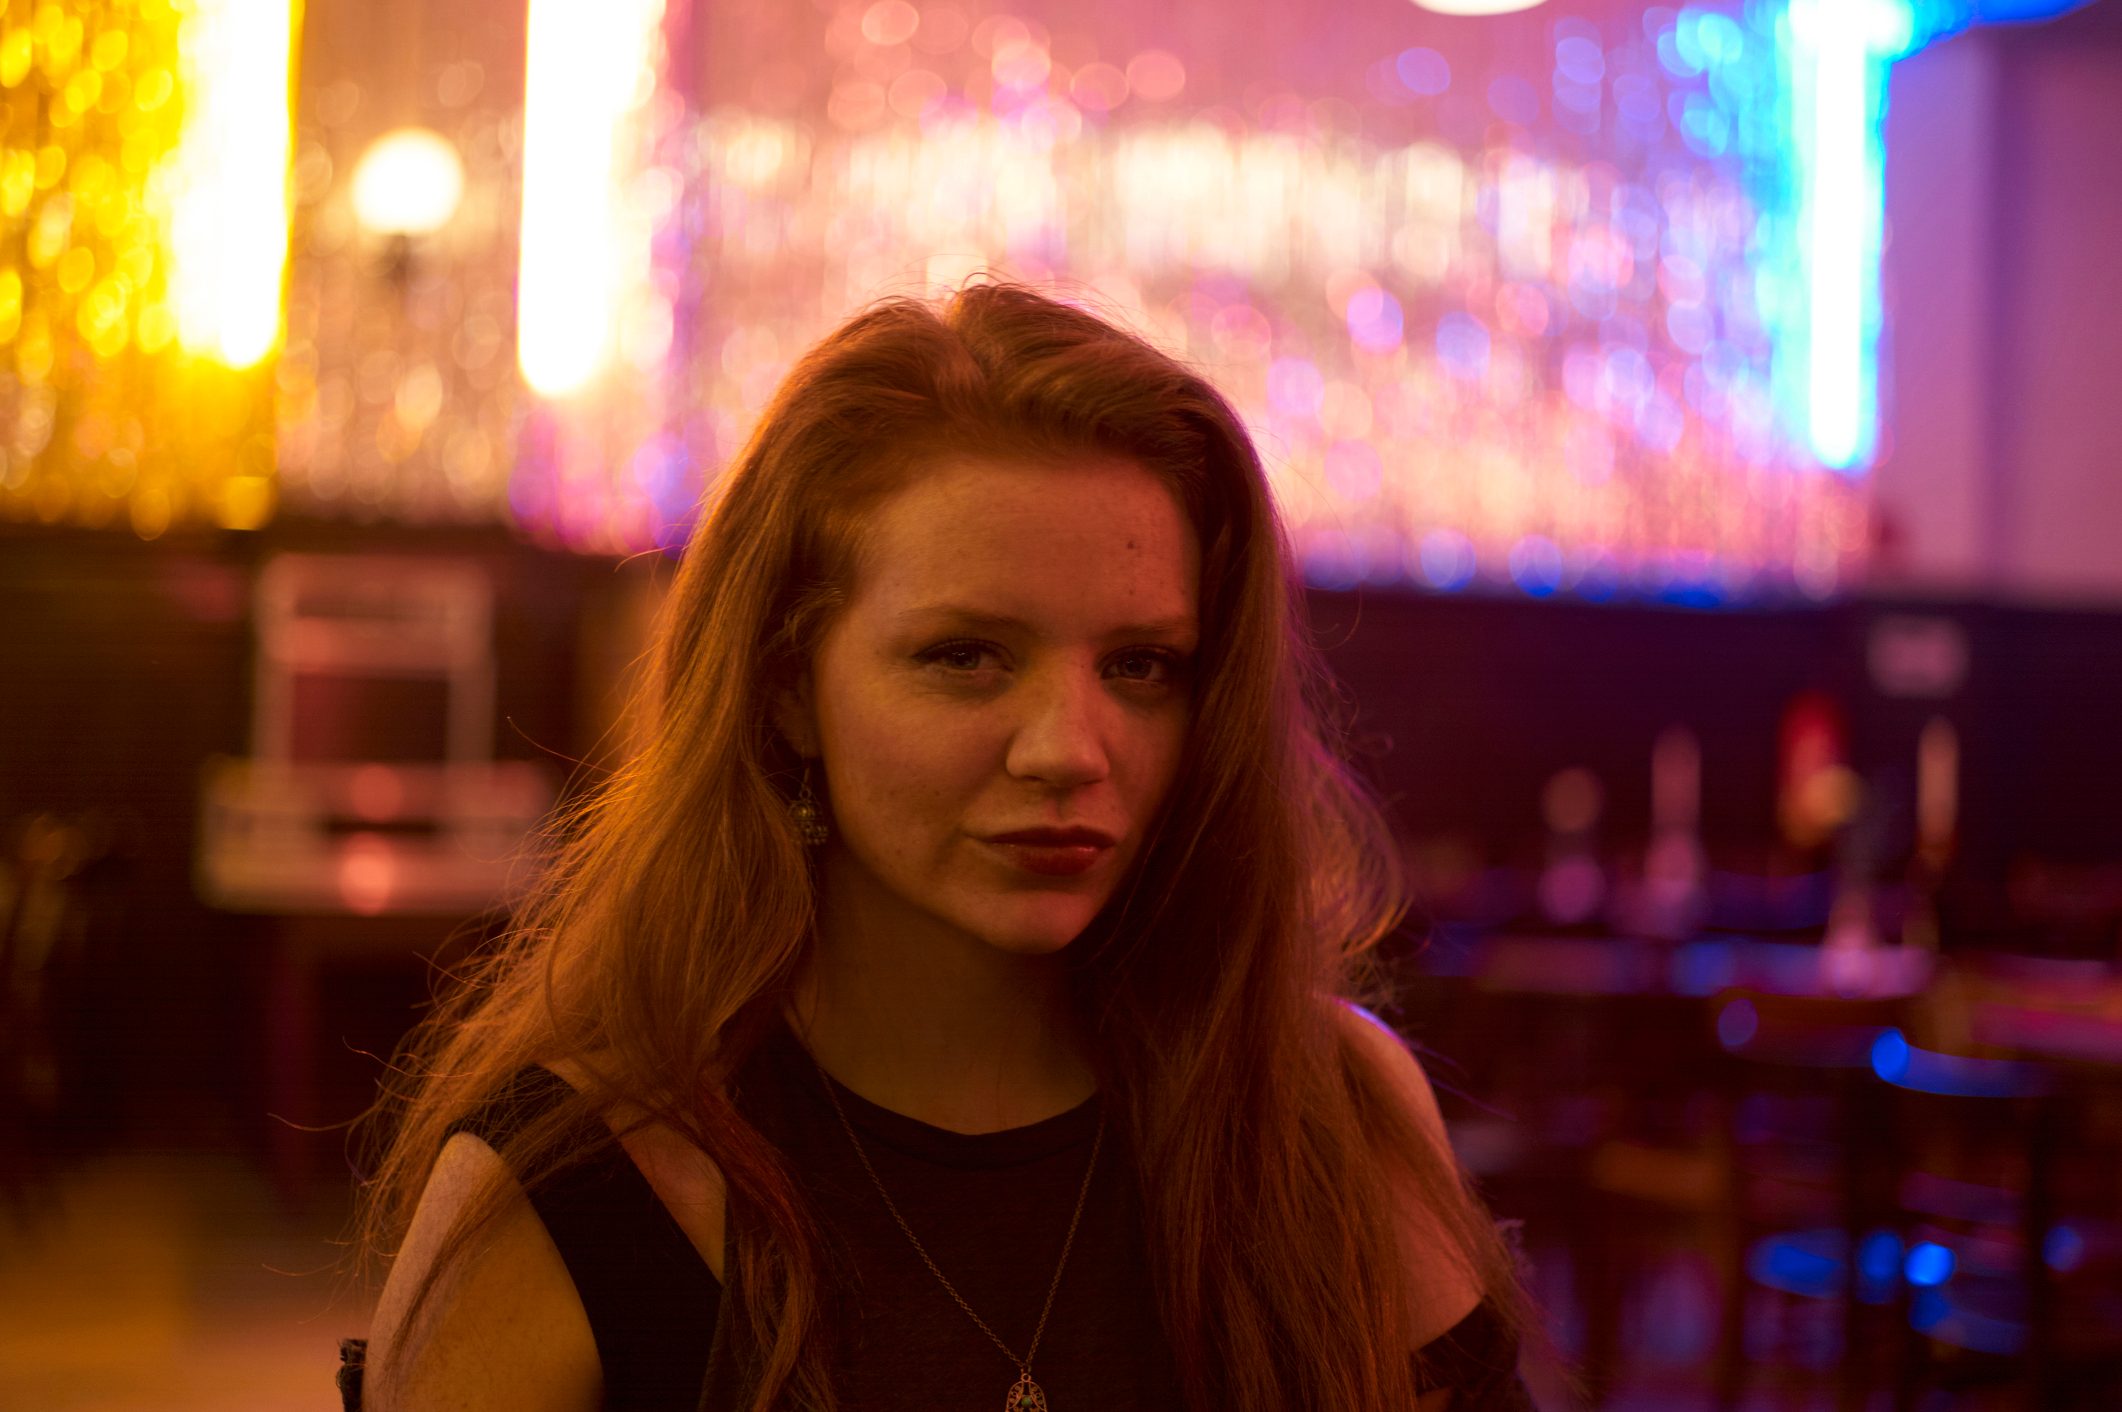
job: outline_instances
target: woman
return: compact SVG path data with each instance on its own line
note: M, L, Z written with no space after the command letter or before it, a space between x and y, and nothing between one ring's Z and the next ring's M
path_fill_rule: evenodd
M1360 958L1404 909L1387 830L1322 726L1323 672L1300 637L1291 572L1259 461L1235 413L1198 375L1092 316L1013 286L979 286L936 306L891 301L849 322L796 367L697 528L660 623L644 748L588 802L512 940L426 1029L405 1113L368 1194L373 1243L404 1237L378 1309L366 1376L369 1408L828 1407L1379 1409L1526 1405L1512 1366L1523 1307L1504 1246L1455 1169L1429 1087L1407 1049L1350 1003Z

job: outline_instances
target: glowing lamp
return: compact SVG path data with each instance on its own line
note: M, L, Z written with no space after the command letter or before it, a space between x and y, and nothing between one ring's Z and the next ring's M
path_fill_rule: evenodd
M1440 14L1467 16L1481 16L1507 14L1534 8L1544 0L1413 0L1418 7Z
M455 213L464 189L463 165L453 146L436 132L419 128L402 128L377 139L360 158L353 173L351 193L356 216L364 227L380 235L413 237L430 234L442 228Z

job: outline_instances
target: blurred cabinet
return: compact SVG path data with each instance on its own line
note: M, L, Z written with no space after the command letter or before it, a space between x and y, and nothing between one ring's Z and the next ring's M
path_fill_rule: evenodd
M197 878L202 897L223 909L266 913L466 915L502 903L524 879L523 847L555 796L550 774L535 762L493 760L493 588L484 570L475 563L393 556L286 554L267 562L257 584L252 756L211 761L204 778Z
M203 774L195 879L201 898L220 910L276 916L265 994L266 1084L276 1176L291 1197L305 1186L312 1155L302 1126L320 1124L315 1079L321 986L334 959L408 956L441 947L456 923L508 906L537 873L536 830L556 797L552 774L537 762L495 760L494 584L486 568L472 560L401 555L287 553L268 560L255 581L256 632L250 756L210 760Z

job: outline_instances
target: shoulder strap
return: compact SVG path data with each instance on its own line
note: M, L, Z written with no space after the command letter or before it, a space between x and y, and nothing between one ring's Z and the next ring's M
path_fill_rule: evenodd
M527 1190L526 1195L563 1259L588 1317L603 1368L607 1409L692 1408L697 1397L720 1302L720 1284L617 1140L604 1132L583 1135L599 1143L582 1159L559 1169ZM570 1085L547 1069L533 1065L519 1072L500 1093L451 1129L470 1132L502 1152L508 1136L571 1096Z
M1517 1370L1519 1349L1517 1341L1490 1301L1484 1300L1452 1329L1420 1348L1418 1355L1418 1383L1426 1390L1451 1389L1454 1412L1529 1412L1533 1405Z

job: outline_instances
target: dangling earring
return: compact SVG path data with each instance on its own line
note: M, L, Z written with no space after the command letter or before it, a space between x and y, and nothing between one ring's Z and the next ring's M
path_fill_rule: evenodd
M810 779L810 761L805 758L798 796L789 803L789 812L800 840L806 847L819 847L827 841L829 834L822 807L812 791Z

